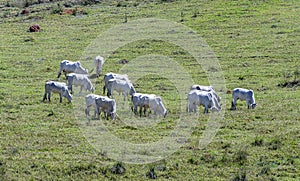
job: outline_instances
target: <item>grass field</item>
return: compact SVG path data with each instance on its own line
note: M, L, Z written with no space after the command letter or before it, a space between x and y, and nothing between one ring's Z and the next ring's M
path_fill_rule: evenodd
M164 0L142 1L102 1L92 5L74 4L69 1L39 4L34 1L8 1L0 0L0 32L1 37L0 56L0 172L0 180L144 180L149 178L148 174L153 168L158 180L300 180L300 93L299 86L300 56L299 52L300 32L300 1L201 1L196 0L170 1ZM130 119L139 119L131 115L126 122L119 118L115 121L93 120L82 122L77 116L85 113L81 108L77 109L78 104L69 104L65 98L60 104L58 94L53 94L51 102L42 102L44 91L44 85L47 80L57 80L57 73L59 69L59 62L65 59L76 61L80 60L86 67L92 60L94 55L86 56L85 51L98 36L117 25L125 25L142 18L164 19L189 28L202 37L218 59L227 89L218 90L222 97L222 111L224 118L218 122L220 126L211 143L200 149L197 142L205 132L210 115L204 115L201 107L196 123L192 128L191 135L179 149L167 157L148 164L132 164L112 159L107 152L96 149L90 141L82 128L93 125L96 130L98 124L102 124L115 136L131 143L141 144L155 142L170 134L177 127L179 116L185 116L180 103L184 101L173 82L166 78L153 74L139 78L134 84L137 91L160 94L169 112L168 116L149 127L135 127ZM120 71L126 64L119 63L120 60L132 61L149 54L162 55L173 60L185 70L196 84L209 84L207 73L189 52L171 43L157 40L140 40L121 47L107 56L102 73ZM253 110L248 110L244 102L239 102L235 111L230 111L231 95L225 92L236 87L253 88L258 106ZM96 94L102 94L102 75L93 79ZM38 23L42 31L33 33L27 32L30 25ZM73 11L77 9L76 13L61 15L66 6ZM123 174L116 174L115 170L120 167L126 168ZM20 14L26 4L30 14ZM149 149L142 154L151 156L153 150ZM173 78L179 81L181 73ZM119 100L123 97L115 95ZM60 81L66 81L61 76ZM123 106L119 101L117 106Z

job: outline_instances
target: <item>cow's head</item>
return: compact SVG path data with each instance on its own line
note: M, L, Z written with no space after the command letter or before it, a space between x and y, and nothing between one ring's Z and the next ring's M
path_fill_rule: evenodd
M251 108L253 109L258 105L255 103L253 104L251 104Z
M168 112L169 111L165 110L163 117L164 118L167 116Z
M69 102L72 102L72 96L68 90L65 90L63 96L67 98Z
M214 106L212 107L211 108L212 113L213 112L217 112L221 110L215 106Z
M131 85L130 88L129 94L132 95L135 93L136 93L136 91L133 85Z
M110 114L113 121L114 120L116 119L116 114L117 113L113 112Z

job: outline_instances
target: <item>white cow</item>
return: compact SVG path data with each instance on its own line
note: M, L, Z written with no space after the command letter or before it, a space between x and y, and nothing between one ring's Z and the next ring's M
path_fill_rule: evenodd
M115 90L120 93L122 93L124 97L124 101L125 101L127 96L130 95L131 95L136 92L134 87L131 82L125 81L126 80L116 79L112 79L108 81L108 85L107 86L108 90L107 95L108 97L113 96L113 94L114 90Z
M125 75L119 74L118 74L110 72L111 73L106 73L104 76L104 81L103 94L105 94L105 90L107 89L109 80L113 79L117 79L124 80L130 82L128 78L128 75L124 74Z
M198 90L210 92L211 91L218 100L219 103L221 100L221 98L216 92L213 88L212 86L208 86L196 85L192 85L190 89L191 90Z
M60 65L60 69L58 73L58 79L60 76L62 71L63 71L65 75L69 73L87 74L88 74L88 70L82 67L79 61L75 62L73 62L68 60L64 60L62 61L61 61Z
M140 109L139 111L140 115L141 118L142 114L142 110L144 107L144 115L146 115L146 111L149 107L151 113L153 111L155 116L158 112L158 114L164 117L167 115L167 111L162 101L161 97L157 96L154 94L149 94L135 93L132 95L132 99L133 105L132 110L136 115L137 113L137 107L141 108Z
M99 114L96 103L96 99L100 99L104 97L99 95L93 94L88 94L88 96L87 94L85 98L86 102L86 107L85 112L86 116L89 116L90 108L92 105L94 108L94 116L96 119L96 115L97 115L99 119Z
M221 107L217 99L211 91L207 92L208 91L195 90L191 90L188 95L188 100L189 104L188 106L189 112L196 112L197 108L197 106L203 105L205 107L204 112L204 113L208 113L208 109L211 109L212 112L219 111L221 110Z
M232 100L232 105L231 109L234 110L236 110L236 103L238 99L243 100L245 100L248 107L248 109L254 109L256 106L257 105L255 101L254 94L253 90L249 89L239 88L235 88L232 93L233 101Z
M116 116L116 103L114 99L111 99L107 97L102 96L100 97L95 99L97 110L97 112L100 116L102 110L105 114L106 119L108 120L108 116L111 116L112 120L115 120Z
M78 86L80 86L80 93L81 93L83 88L87 91L94 92L94 88L90 80L86 74L82 74L70 73L71 74L67 74L68 89L72 92L71 93L73 92L73 85Z
M96 56L94 59L94 65L96 69L96 74L98 78L100 74L102 72L102 68L104 64L105 61L103 57L99 56Z
M65 83L53 81L47 81L45 84L45 91L43 99L44 102L47 98L47 93L49 102L51 97L51 92L58 93L59 93L60 97L60 102L62 102L62 98L63 96L68 99L69 102L73 101L72 100L72 96L69 92L67 87Z

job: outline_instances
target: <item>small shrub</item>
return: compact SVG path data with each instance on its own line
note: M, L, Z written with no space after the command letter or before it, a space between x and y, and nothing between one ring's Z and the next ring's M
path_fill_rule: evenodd
M215 156L211 154L207 153L209 154L206 154L202 155L201 160L202 160L207 163L213 162L215 158Z
M2 175L3 177L6 173L6 162L2 160L0 160L0 179Z
M189 158L188 161L188 163L193 164L197 162L193 159L195 158Z
M235 158L234 160L240 164L242 165L246 163L248 154L246 150L244 149L240 149L242 150L238 150L236 153L234 157Z
M270 173L270 169L271 171L270 166L271 165L266 165L264 166L263 167L261 171L260 170L260 175L269 175Z
M236 173L238 174L231 180L234 181L246 181L246 171L243 169L238 172L240 173Z
M34 42L35 40L35 38L31 36L24 38L24 42Z
M58 3L57 5L52 7L52 9L51 13L54 14L61 14L63 11L63 7Z
M123 163L121 162L116 163L113 167L112 166L111 172L115 174L124 174L126 169L125 168Z
M5 7L6 6L7 7L11 7L10 1L6 1Z
M155 173L154 168L150 168L150 171L146 173L146 176L151 179L156 179L157 178L157 174Z
M220 162L221 162L226 164L230 162L231 160L228 154L226 153L222 155Z
M283 81L278 84L277 86L282 87L286 87L290 88L300 86L300 80L298 79L300 74L300 72L298 68L295 71L291 72L285 72L283 75Z
M272 150L277 150L281 147L282 143L280 139L278 138L274 138L269 144L269 149Z
M251 144L254 146L263 146L263 138L261 137L256 137L253 143Z

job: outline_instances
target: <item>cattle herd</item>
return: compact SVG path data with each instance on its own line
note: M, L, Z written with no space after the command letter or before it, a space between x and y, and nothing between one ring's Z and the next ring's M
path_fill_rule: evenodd
M43 101L47 99L50 101L51 96L51 92L59 93L60 97L60 102L62 102L62 97L65 97L70 102L72 102L73 86L80 86L80 93L83 89L92 92L85 97L86 105L85 113L87 117L89 114L90 107L94 107L94 117L100 119L101 111L104 112L105 117L107 120L110 116L113 121L116 117L116 101L112 98L114 90L116 91L124 96L124 102L128 96L131 96L132 106L131 108L134 114L138 114L138 107L139 109L139 116L146 115L147 110L150 109L150 113L157 114L163 117L167 116L167 110L164 105L161 97L154 94L137 93L128 76L114 73L105 73L104 78L103 95L107 90L107 96L102 96L93 94L94 88L89 78L87 69L83 68L79 62L72 62L64 59L60 64L60 68L58 74L58 79L63 71L67 80L67 84L63 82L51 81L47 81L45 84L45 91ZM208 113L209 108L213 112L222 110L220 104L221 99L213 88L212 86L192 85L187 96L188 102L188 112L196 112L198 106L204 106L204 113ZM253 89L251 90L240 88L235 88L232 92L233 101L232 102L231 110L236 110L236 103L238 99L246 101L248 109L254 109L256 105ZM104 62L104 58L100 56L96 56L94 60L94 65L96 69L96 76L99 77L101 73Z

